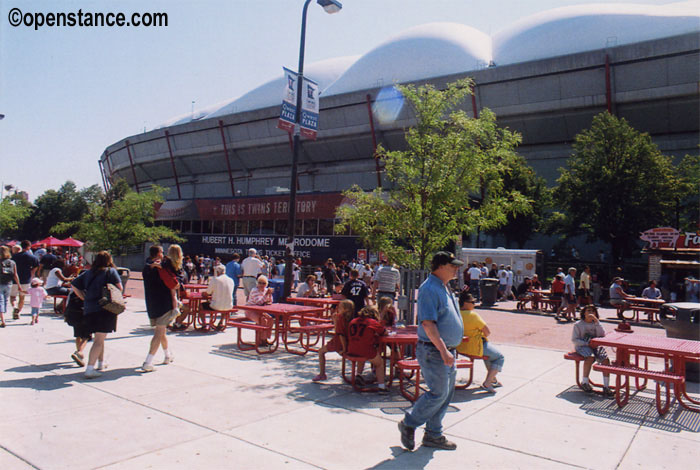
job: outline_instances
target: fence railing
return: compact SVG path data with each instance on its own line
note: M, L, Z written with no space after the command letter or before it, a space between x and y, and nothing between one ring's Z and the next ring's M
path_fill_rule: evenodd
M430 274L430 270L425 270L405 269L400 269L401 279L398 301L399 318L407 324L414 324L417 311L417 299L418 289L422 283Z

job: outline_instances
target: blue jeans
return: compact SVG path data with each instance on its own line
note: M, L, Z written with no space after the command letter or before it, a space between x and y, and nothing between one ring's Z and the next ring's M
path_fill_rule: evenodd
M11 289L11 284L0 284L0 313L4 313L7 312L7 307Z
M425 432L429 437L436 438L442 436L442 420L454 394L456 374L456 366L449 367L445 365L437 348L431 345L419 342L416 349L416 356L421 368L421 374L429 390L416 401L410 412L406 412L404 422L407 426L415 428L426 424Z
M237 296L238 284L234 284L234 287L232 297L233 306L236 306L237 304Z
M469 287L469 291L476 299L477 301L480 297L479 280L470 280Z
M492 368L496 368L501 373L504 362L504 358L503 354L494 347L490 342L484 341L483 346L483 356L488 356L488 359L484 359L487 370L491 370Z

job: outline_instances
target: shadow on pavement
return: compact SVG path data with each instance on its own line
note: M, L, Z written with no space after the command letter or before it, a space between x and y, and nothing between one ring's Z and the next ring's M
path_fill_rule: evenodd
M619 408L614 398L607 398L594 394L585 394L576 386L572 386L557 395L557 397L576 404L589 415L670 432L679 432L683 431L700 433L700 413L689 411L680 406L675 399L667 413L663 416L659 416L656 410L654 392L649 390L641 391L630 390L631 394L630 400L624 408Z

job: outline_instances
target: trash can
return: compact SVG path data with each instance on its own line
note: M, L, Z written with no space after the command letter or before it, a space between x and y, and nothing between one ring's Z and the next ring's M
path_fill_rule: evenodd
M282 301L283 297L284 289L284 279L270 279L268 282L269 287L273 289L273 295L272 293L274 303L278 303Z
M130 270L129 268L121 267L117 267L116 269L120 277L121 282L124 293L126 290L126 285L130 277Z
M659 313L659 321L666 331L666 336L670 338L674 338L700 341L700 303L690 302L684 302L680 303L668 303L661 306ZM696 382L700 382L700 364L691 362L686 364L686 380Z
M499 280L494 278L484 278L480 280L481 306L490 306L495 304L497 299Z

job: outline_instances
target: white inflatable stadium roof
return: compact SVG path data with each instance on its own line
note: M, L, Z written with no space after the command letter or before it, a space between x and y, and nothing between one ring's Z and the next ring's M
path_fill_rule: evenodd
M326 96L482 69L492 62L495 66L518 63L600 49L700 31L700 1L694 0L659 6L636 4L591 4L563 7L538 13L522 19L498 32L491 37L469 26L453 23L433 23L412 27L361 56L342 57L313 63L306 67L304 75L318 82L322 97ZM263 108L280 104L284 85L284 76L280 76L231 101L220 103L190 114L178 116L157 127L166 127L196 120Z

